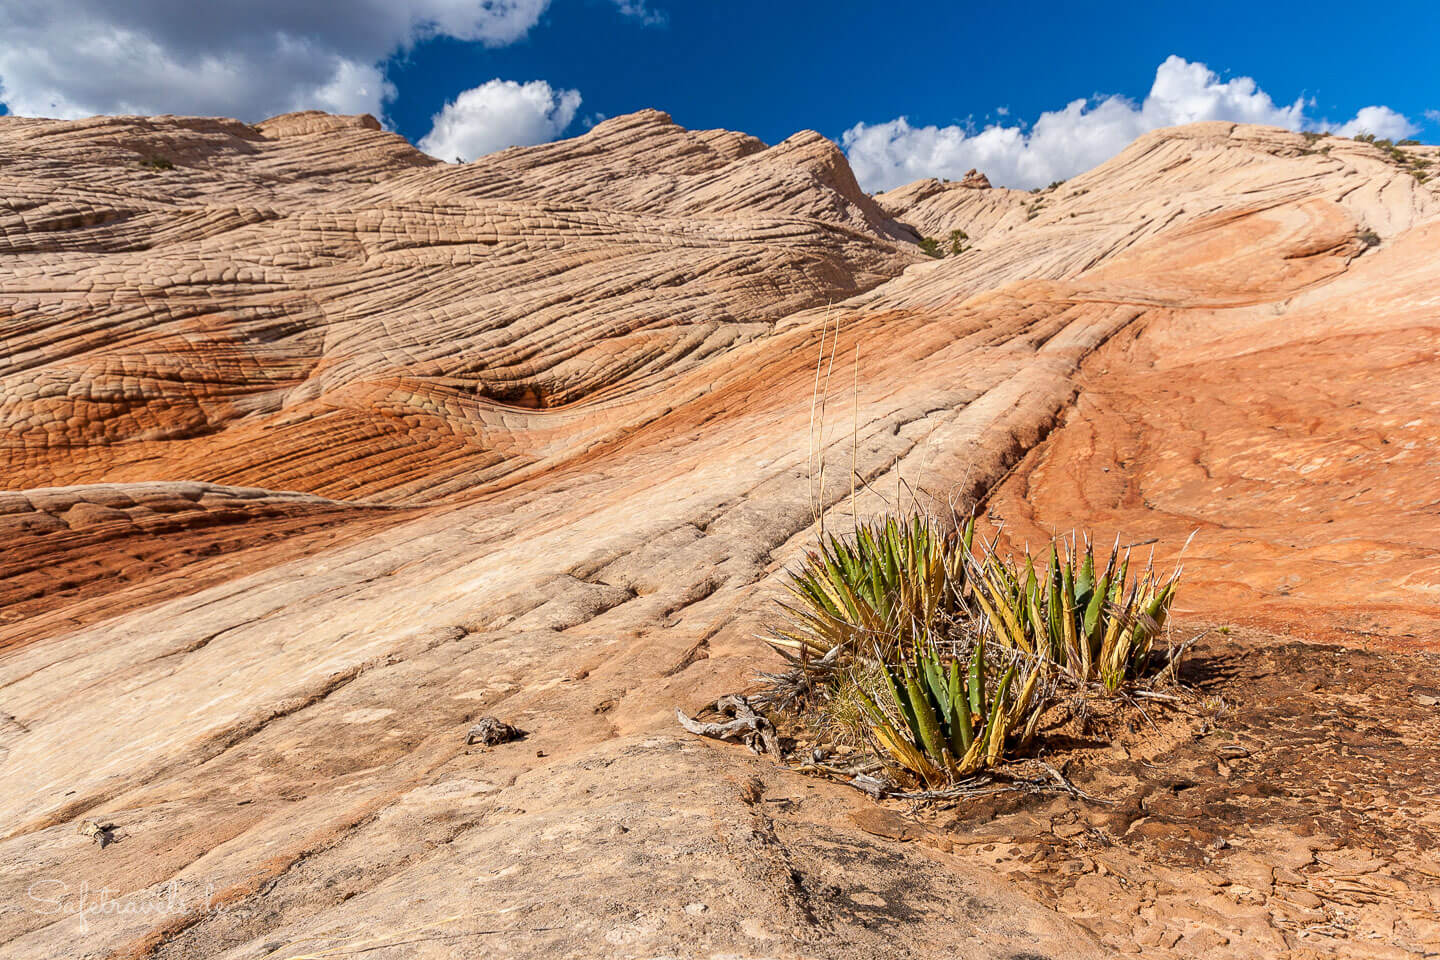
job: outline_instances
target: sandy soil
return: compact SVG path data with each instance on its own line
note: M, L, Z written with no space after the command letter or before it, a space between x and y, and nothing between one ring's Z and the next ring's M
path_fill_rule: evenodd
M883 836L920 841L953 853L970 866L991 868L1079 923L1115 952L1160 957L1424 957L1440 948L1440 790L1432 773L1440 762L1435 719L1440 690L1415 680L1440 668L1435 655L1410 656L1298 642L1243 629L1216 631L1200 643L1181 676L1193 695L1183 707L1147 706L1148 720L1125 708L1112 715L1098 704L1092 739L1051 736L1043 753L1095 801L1018 794L959 801L944 810L889 801L884 815L862 814L857 822Z

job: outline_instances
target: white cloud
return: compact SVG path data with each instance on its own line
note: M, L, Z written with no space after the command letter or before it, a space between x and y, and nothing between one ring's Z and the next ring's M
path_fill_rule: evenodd
M1430 109L1426 109L1425 114L1426 118L1435 123L1440 124L1440 110Z
M420 149L433 156L448 161L458 157L467 160L511 146L536 144L554 139L570 125L581 103L579 91L553 89L545 81L534 81L523 84L496 79L463 92L432 118L432 130L417 143Z
M1032 127L992 125L978 132L960 125L912 127L904 116L882 124L858 124L843 133L842 141L858 180L867 190L883 190L926 177L960 178L971 167L981 170L997 185L1028 188L1066 179L1109 159L1144 132L1161 127L1210 120L1266 124L1293 129L1322 129L1325 125L1306 117L1304 99L1278 106L1249 76L1223 81L1205 65L1170 56L1159 66L1150 92L1140 105L1122 96L1074 100L1062 109L1043 113ZM1352 126L1391 137L1402 127L1411 133L1416 129L1401 115L1385 107L1366 107L1340 131Z
M380 66L388 57L430 37L444 36L498 47L521 39L536 23L550 0L350 0L341 13L331 0L209 0L180 5L171 0L6 0L0 8L0 100L14 114L70 118L102 113L172 113L234 116L251 121L291 110L309 108L380 114L395 92Z
M1378 138L1396 140L1406 138L1419 131L1419 127L1412 123L1404 116L1386 106L1368 106L1359 110L1355 118L1332 131L1348 138L1365 132Z
M622 15L638 19L645 26L665 26L668 22L668 15L663 11L653 9L649 7L648 0L615 0L617 8Z

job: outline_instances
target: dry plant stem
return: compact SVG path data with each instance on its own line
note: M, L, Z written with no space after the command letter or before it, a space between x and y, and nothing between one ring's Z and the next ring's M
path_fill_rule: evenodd
M1126 703L1136 710L1139 714L1153 730L1158 731L1160 730L1143 706L1136 701L1134 697L1127 692L1121 691L1120 696Z
M817 535L824 536L824 515L826 507L825 494L826 450L825 437L825 429L829 387L832 378L835 359L837 351L842 318L837 317L834 334L832 334L830 356L820 397L819 430L817 452L819 463L819 486L817 508ZM823 359L823 340L822 342L822 361Z
M817 359L817 364L810 411L809 454L807 461L807 490L811 505L812 517L818 536L823 529L822 502L823 496L817 495L816 486L817 473L823 477L823 402L821 398L821 386L824 375L825 357L830 318L830 305L822 319L821 333ZM821 459L817 465L817 457Z
M812 402L810 406L810 417L808 439L809 446L807 460L807 489L813 520L818 530L820 526L820 513L815 497L814 479L816 470L815 461L817 444L815 431L816 413L819 400L820 385L825 353L825 344L829 326L830 307L827 303L827 310L822 319L821 333L814 385L812 389Z
M1050 764L1038 759L1033 762L1041 766L1060 787L1064 791L1070 795L1091 802L1105 804L1114 804L1115 801L1095 796L1080 790L1068 781L1057 768Z
M852 533L858 531L857 489L858 469L858 378L860 349L857 341L854 356L854 378L852 388L852 457L850 474L852 490L851 491L850 508L852 523Z
M968 778L943 788L908 791L896 790L885 781L861 774L852 778L848 784L877 799L896 799L920 802L934 802L975 798L1005 793L1019 792L1035 794L1061 794L1092 803L1111 805L1116 801L1086 793L1070 783L1056 767L1042 761L1031 761L1042 768L1046 778L1021 778L992 773Z
M828 676L840 658L843 649L837 645L821 658L804 661L783 649L775 648L786 659L796 665L782 674L762 672L757 677L765 686L762 692L750 698L752 702L775 711L786 711L798 701L814 692L814 679ZM765 638L756 636L758 640L765 642Z

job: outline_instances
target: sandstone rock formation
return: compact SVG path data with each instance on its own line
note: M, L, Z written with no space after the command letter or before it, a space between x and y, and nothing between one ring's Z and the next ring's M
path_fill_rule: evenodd
M0 957L471 955L1103 956L1134 934L1010 883L944 845L898 844L865 827L859 794L678 733L672 715L744 686L770 662L753 639L786 563L809 538L817 505L831 522L899 500L983 502L1016 545L1081 525L1157 544L1165 562L1196 526L1179 618L1409 651L1440 646L1437 496L1440 195L1375 146L1226 123L1149 133L1106 165L1041 195L928 181L868 198L833 144L805 133L772 147L731 131L687 131L647 111L606 121L578 139L439 165L368 119L297 113L258 124L174 117L48 121L0 117L0 519L8 547L0 561L0 863ZM1202 920L1158 919L1151 956L1270 956L1219 910ZM466 730L482 714L518 725L527 738L493 747L466 745ZM957 228L973 239L963 255L931 261L911 241ZM1275 919L1279 949L1345 951L1353 937L1316 947ZM1390 919L1396 949L1420 949L1422 919ZM76 912L103 887L136 910ZM104 848L75 832L84 819L114 827ZM1279 825L1256 856L1296 839Z
M876 200L884 211L913 228L919 235L945 238L951 230L961 229L973 240L993 229L1015 227L1026 219L1025 205L1030 196L1022 190L990 189L980 193L963 183L945 182L932 178L915 182L877 195Z

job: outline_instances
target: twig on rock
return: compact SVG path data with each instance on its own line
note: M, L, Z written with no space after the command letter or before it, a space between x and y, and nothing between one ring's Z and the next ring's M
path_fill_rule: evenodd
M1033 761L1045 770L1064 792L1076 798L1092 802L1104 804L1113 804L1115 801L1090 795L1071 784L1054 766L1041 760L1037 759Z
M1076 788L1053 765L1037 760L1032 760L1048 773L1048 778L1001 777L988 773L966 779L944 788L917 790L897 790L890 781L864 774L858 774L848 781L849 785L878 800L887 798L912 801L916 803L970 799L1003 793L1018 792L1037 794L1062 794L1094 803L1110 804L1114 801L1094 796Z
M524 738L524 732L513 726L490 716L483 717L467 731L466 745L482 744L488 747Z
M776 758L780 756L779 738L772 723L766 718L756 712L744 696L730 695L718 699L709 709L733 719L723 722L706 722L692 719L677 707L676 712L677 720L683 728L695 735L743 743L756 753L769 753Z
M869 795L876 800L883 799L894 786L887 780L863 774L858 774L849 781L849 785Z

